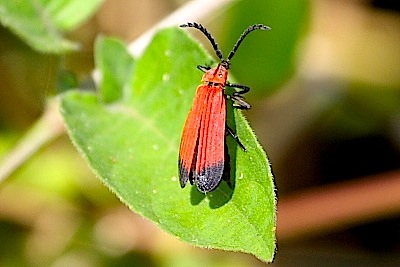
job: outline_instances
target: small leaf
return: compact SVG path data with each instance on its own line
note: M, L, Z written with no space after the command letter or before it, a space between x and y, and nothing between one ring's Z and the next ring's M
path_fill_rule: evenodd
M110 79L116 92L121 92L123 83L114 81L131 81L130 91L121 94L110 103L103 104L95 93L72 91L62 95L62 112L71 138L101 180L131 209L151 220L162 229L191 244L202 247L213 248L250 253L267 262L272 261L275 250L275 214L276 204L272 174L264 152L246 121L238 110L228 108L228 124L235 129L247 151L243 151L230 136L227 140L231 159L233 190L224 181L214 192L203 195L196 188L189 185L182 190L179 185L177 161L180 138L185 120L192 103L194 94L202 75L195 67L199 64L205 64L213 62L203 49L180 29L166 29L158 33L141 58L133 66L134 61L127 61L125 57L114 59L125 68L111 66L112 73L121 78ZM123 48L106 39L96 47L102 49L96 53L97 57L108 58L102 53L107 53L109 44L111 50ZM134 69L132 78L127 70Z
M112 102L123 97L124 91L128 94L130 89L134 64L134 60L125 48L125 46L120 40L109 38L98 38L96 42L95 55L96 65L100 72L100 99L104 102Z
M84 1L80 0L56 0L58 1L41 0L42 4L46 9L46 11L50 14L55 25L60 29L66 31L72 30L81 24L89 18L100 6L105 0L88 0Z
M57 1L39 0L20 0L14 1L4 0L0 0L0 20L1 24L7 27L36 50L40 52L60 53L77 48L77 44L68 40L63 37L63 32L67 30L71 30L79 25L93 13L104 0L90 0L86 1L76 0L61 0Z

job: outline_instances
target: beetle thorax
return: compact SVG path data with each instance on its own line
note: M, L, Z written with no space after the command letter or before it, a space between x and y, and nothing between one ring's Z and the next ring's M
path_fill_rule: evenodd
M227 70L223 65L219 64L218 66L209 70L203 75L202 82L210 83L225 86L227 79L228 75L228 71Z

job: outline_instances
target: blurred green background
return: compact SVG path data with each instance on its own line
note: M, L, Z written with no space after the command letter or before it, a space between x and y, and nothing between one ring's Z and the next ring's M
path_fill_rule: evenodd
M400 27L399 5L388 1L342 1L326 0L304 1L257 1L226 1L224 8L211 12L200 20L215 36L226 55L239 35L249 24L262 23L271 26L272 30L264 34L254 34L245 41L232 61L231 73L236 80L253 88L245 97L254 107L245 113L264 147L272 163L278 189L278 249L274 266L400 266L400 201L396 197L400 192ZM265 265L250 255L193 248L160 231L153 224L133 213L99 182L70 142L67 135L63 134L42 147L0 186L0 266L260 266ZM3 18L13 17L0 11L4 27L0 28L0 154L6 156L42 115L50 98L69 88L90 84L93 71L93 42L99 34L116 36L130 42L186 2L168 1L108 0L92 10L92 15L73 26L57 25L68 39L79 45L79 50L40 51L21 33L9 27ZM359 192L372 196L373 202L361 202L355 212L327 219L327 215L346 210L358 201ZM327 202L327 207L312 212L306 209L315 203L315 193ZM337 201L343 198L341 188L351 188L343 205ZM390 193L379 195L380 185L386 185L393 189ZM66 1L52 1L61 10ZM308 217L308 225L297 224L303 217ZM192 31L209 48L207 41ZM294 205L301 215L290 210ZM0 0L0 6L6 5L6 0ZM27 25L37 25L27 20ZM297 196L304 196L302 203Z

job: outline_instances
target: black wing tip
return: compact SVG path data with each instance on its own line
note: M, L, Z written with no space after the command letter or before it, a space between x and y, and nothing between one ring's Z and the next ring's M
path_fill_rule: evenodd
M224 163L223 161L214 165L204 168L199 174L195 175L195 179L198 190L203 193L208 193L213 191L217 188L221 181L223 176L224 170Z
M180 184L181 188L184 188L186 185L189 179L190 173L190 171L185 168L182 163L180 159L178 162L179 172L179 176Z
M224 173L225 165L224 161L214 164L203 169L198 173L194 173L184 167L181 161L179 161L179 177L181 189L185 187L189 180L191 185L195 184L200 192L204 193L208 193L214 191L222 181Z
M183 188L186 186L188 179L189 178L183 178L181 175L180 180L180 187Z
M209 193L213 191L217 188L221 181L221 179L217 182L219 183L215 183L215 185L206 184L202 184L198 183L197 186L198 190L203 193L205 193L203 194Z

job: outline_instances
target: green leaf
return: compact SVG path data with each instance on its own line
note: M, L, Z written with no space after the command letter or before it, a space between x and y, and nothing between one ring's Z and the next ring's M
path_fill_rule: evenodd
M72 30L81 24L89 18L100 6L104 0L88 0L84 1L80 0L41 0L43 6L50 15L56 26L60 29L65 31Z
M100 71L100 96L103 102L112 102L123 97L123 94L129 94L131 84L134 60L125 48L125 45L116 39L108 38L107 39L97 38L95 50L95 61L97 67Z
M110 82L119 98L106 103L102 102L103 97L91 92L70 91L62 96L62 112L72 141L87 160L100 179L131 209L153 221L156 225L180 239L196 246L244 252L253 254L263 261L272 261L275 250L275 214L276 204L272 174L265 153L257 141L251 129L239 111L230 107L228 111L228 124L236 131L248 151L243 151L231 137L227 137L228 145L231 159L232 189L224 182L214 191L205 195L201 193L194 187L189 185L182 189L179 184L177 160L180 137L185 120L192 103L195 91L203 74L196 69L196 65L210 63L211 59L199 45L179 29L166 29L158 33L141 58L128 64L125 55L126 51L119 51L123 59L115 58L121 65L111 64L108 69L101 69L100 73L114 73L118 78ZM103 38L97 45L96 62L104 62L108 49L112 51L123 47ZM126 92L126 85L115 80L129 82L130 90ZM121 66L134 70L132 74Z
M63 32L71 30L80 24L96 11L103 0L89 0L85 1L77 0L16 0L12 1L6 0L0 0L0 22L26 42L37 51L42 52L58 53L78 48L77 44L68 40L63 37Z

